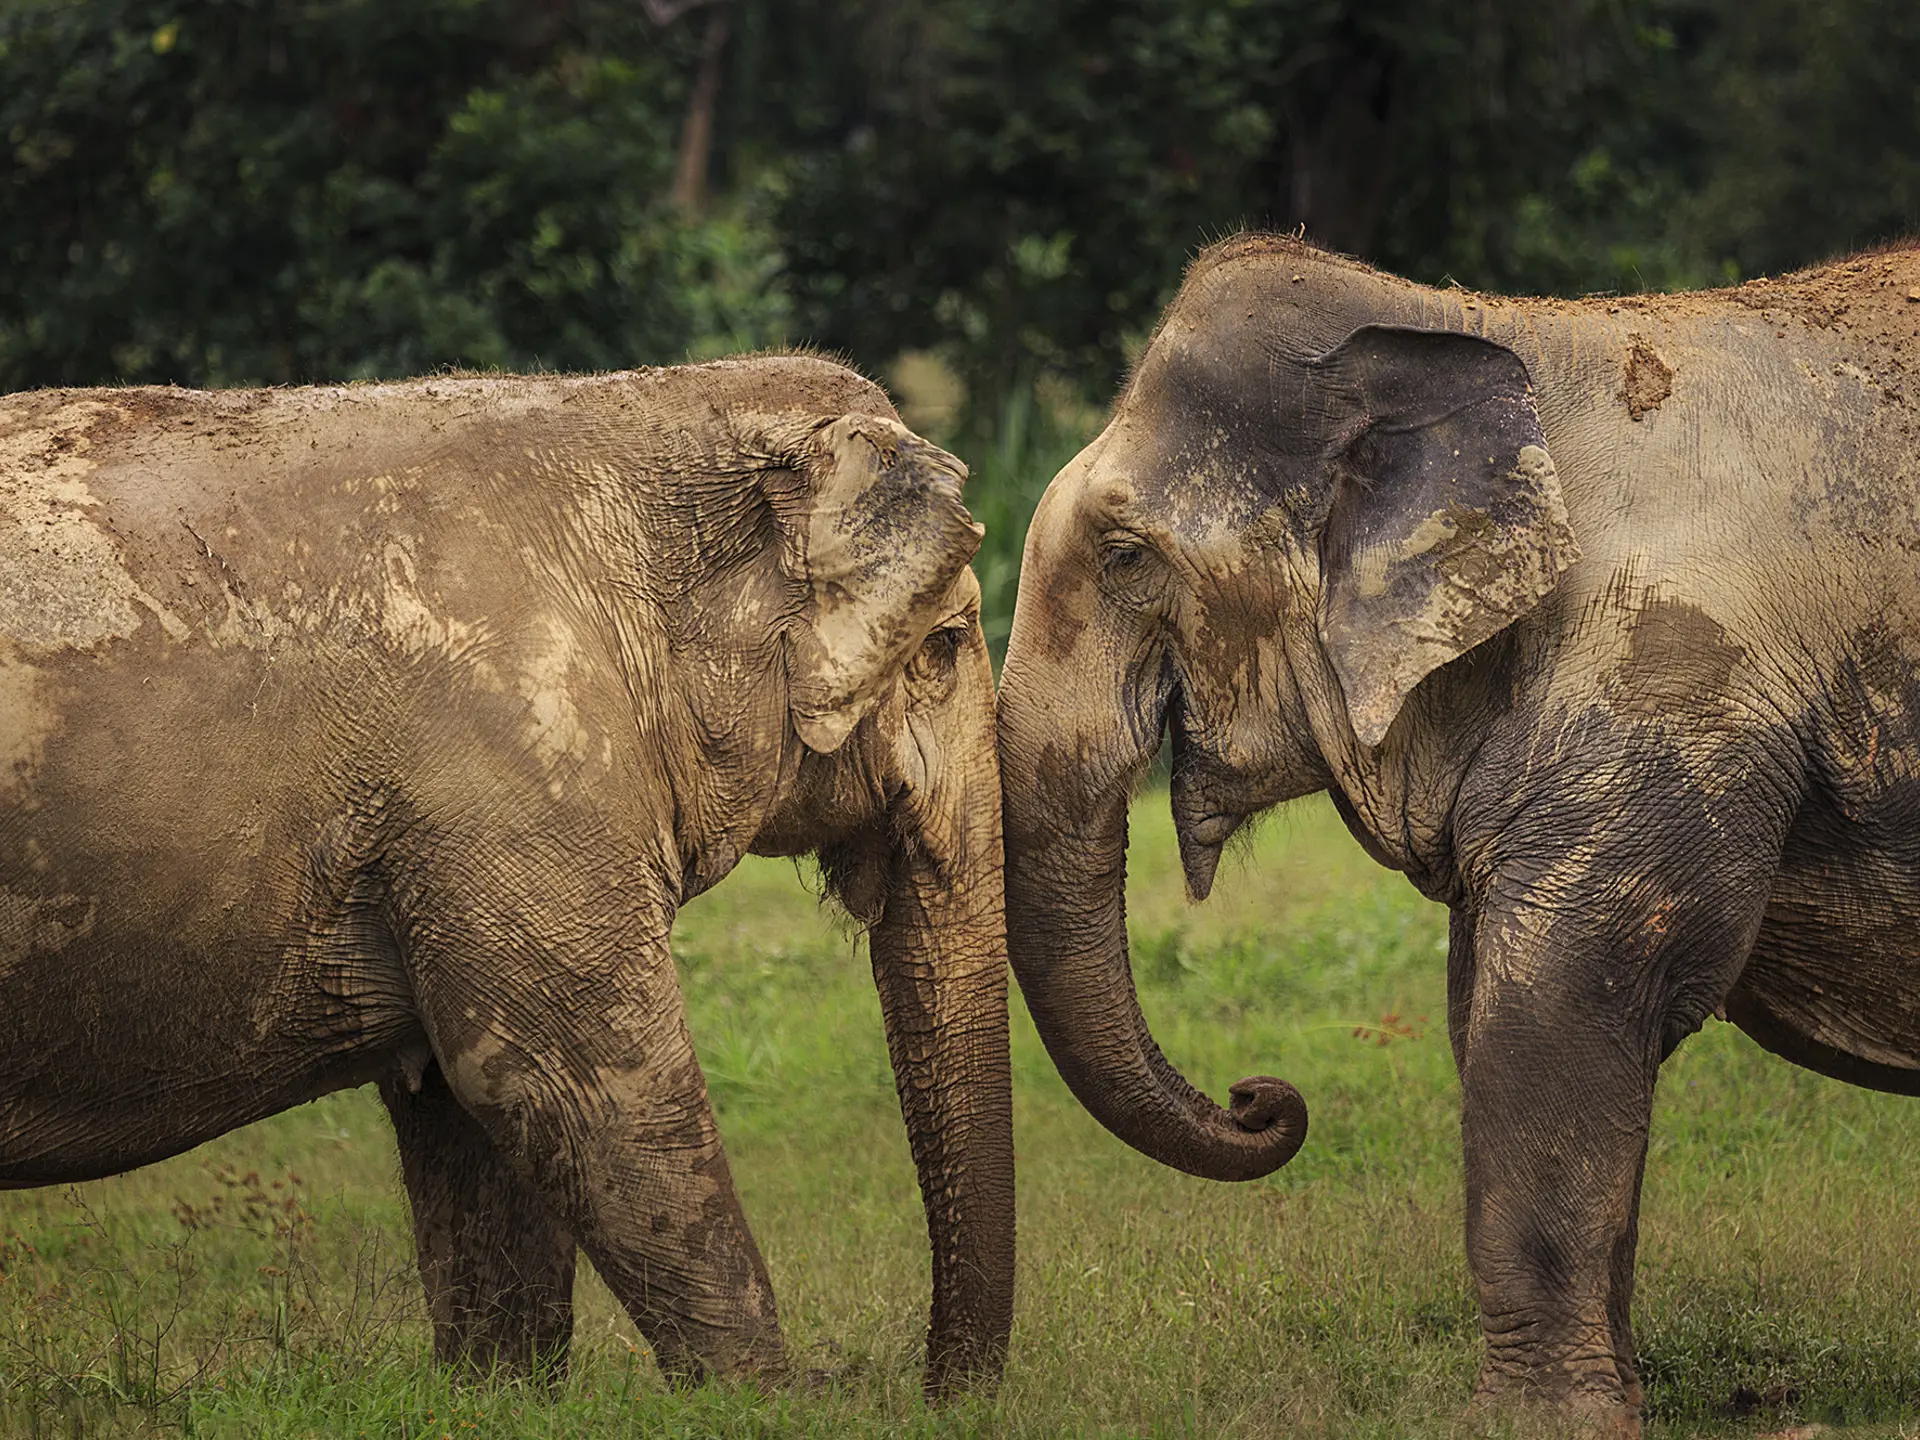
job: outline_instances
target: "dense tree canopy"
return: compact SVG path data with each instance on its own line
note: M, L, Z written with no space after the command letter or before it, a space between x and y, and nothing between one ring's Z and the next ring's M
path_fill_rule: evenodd
M159 379L219 383L407 373L439 365L605 367L677 355L704 336L742 326L750 344L762 317L715 313L712 274L739 241L723 229L682 226L665 203L692 49L684 26L659 30L625 0L587 0L556 6L509 0L5 0L0 20L0 132L10 141L0 194L0 384Z
M1199 241L1243 225L1304 227L1315 240L1425 278L1544 290L1611 288L1692 278L1656 210L1682 169L1646 99L1675 82L1674 37L1661 28L1627 25L1608 0L1463 6L1416 0L1360 5L1314 0L1227 4L1216 0L977 0L922 10L894 54L862 68L866 111L799 135L778 217L792 288L811 329L864 354L908 343L951 347L971 380L1000 384L1037 368L1106 380Z
M590 367L652 362L781 340L824 343L880 371L907 349L937 350L965 379L983 416L1044 375L1096 397L1109 385L1199 243L1245 224L1290 227L1424 280L1558 293L1716 282L1901 234L1920 221L1920 11L1906 0L1376 0L370 0L0 0L0 386L128 380L283 381L411 372L440 365Z

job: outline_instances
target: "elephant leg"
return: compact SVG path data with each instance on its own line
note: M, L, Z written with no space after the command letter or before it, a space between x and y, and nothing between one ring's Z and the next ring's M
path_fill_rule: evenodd
M676 1381L697 1382L709 1375L779 1374L785 1366L772 1285L744 1218L684 1018L683 1005L666 949L664 923L655 927L657 956L643 944L602 957L552 946L514 945L475 987L476 962L463 944L458 962L427 958L418 977L422 1014L453 1094L497 1148L537 1187L648 1341L663 1372Z
M447 804L433 846L398 875L393 902L416 1009L453 1097L500 1154L536 1189L628 1313L670 1379L782 1373L785 1359L771 1283L740 1206L690 1035L669 942L676 907L638 857L658 836L614 827L615 818L645 812L641 805L507 804L494 799L484 806Z
M1625 1421L1629 1403L1617 1360L1615 1291L1620 1237L1629 1230L1651 1109L1652 1077L1626 1044L1617 1049L1601 1028L1568 1014L1568 1007L1487 979L1484 947L1462 1074L1467 1190L1467 1252L1476 1283L1487 1349L1475 1400L1485 1403L1515 1400Z
M508 1164L474 1119L459 1106L437 1065L428 1065L415 1091L397 1076L383 1080L379 1089L394 1126L415 1230L420 1272L433 1324L436 1360L482 1377L498 1371L536 1373L556 1380L564 1376L573 1322L572 1297L576 1250L571 1232L532 1183Z
M1616 831L1589 831L1578 853L1542 859L1539 850L1485 887L1472 927L1471 997L1460 1043L1468 1255L1477 1285L1487 1348L1476 1399L1541 1404L1599 1423L1613 1433L1638 1434L1640 1394L1629 1323L1638 1209L1658 1066L1680 1036L1691 1032L1725 995L1753 945L1779 851L1762 843L1735 857L1707 842L1651 854L1647 837L1661 834L1655 813ZM1720 815L1726 830L1773 839L1781 827L1761 818Z
M1471 911L1457 906L1450 911L1447 980L1447 1013L1449 1037L1458 1070L1464 1075L1469 1022L1471 1018L1475 970L1473 935L1475 920Z
M1643 1408L1644 1398L1632 1330L1631 1309L1634 1291L1640 1200L1644 1177L1647 1146L1643 1139L1632 1187L1632 1201L1625 1226L1615 1240L1612 1255L1608 1309L1616 1364L1626 1404L1637 1416Z
M740 1207L704 1084L676 1004L665 1024L629 1030L617 1024L588 1044L510 1041L479 1060L472 1053L452 1063L454 1089L477 1111L496 1143L514 1153L562 1212L593 1264L648 1341L663 1372L676 1381L697 1383L709 1374L777 1374L785 1365L772 1286Z
M779 1376L786 1367L772 1284L740 1205L705 1087L684 1027L676 1024L676 1047L685 1057L684 1066L636 1085L606 1080L594 1088L605 1129L581 1145L586 1174L599 1182L589 1195L569 1185L590 1258L648 1340L664 1373L682 1383L697 1383L710 1374Z
M1637 1415L1643 1401L1631 1325L1639 1202L1647 1148L1643 1140L1639 1152L1639 1163L1631 1185L1632 1197L1626 1222L1614 1239L1608 1276L1606 1308L1616 1368L1625 1405ZM1449 1034L1456 1061L1464 1082L1476 973L1474 943L1475 916L1468 909L1456 908L1450 914L1448 968L1448 1012Z

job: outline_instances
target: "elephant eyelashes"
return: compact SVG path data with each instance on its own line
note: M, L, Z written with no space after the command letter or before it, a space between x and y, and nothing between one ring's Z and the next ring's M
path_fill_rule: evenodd
M1139 572L1147 558L1146 546L1130 538L1117 538L1107 542L1102 549L1101 563L1103 574L1109 578L1123 578Z
M915 678L927 680L945 680L952 675L956 667L958 652L968 632L968 625L962 623L938 628L930 633L909 668Z

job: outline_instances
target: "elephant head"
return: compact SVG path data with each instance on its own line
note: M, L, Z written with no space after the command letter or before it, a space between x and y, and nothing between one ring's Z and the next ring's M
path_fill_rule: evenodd
M933 1293L926 1380L936 1395L969 1377L997 1377L1011 1324L1014 1212L1002 853L991 668L979 623L979 587L967 566L982 533L960 502L964 466L901 426L877 391L857 410L826 423L800 419L771 425L760 436L783 571L797 591L784 639L788 717L799 742L780 761L792 776L752 843L759 854L819 853L830 893L870 929L870 949L897 1087L922 1189L932 1245Z
M1165 317L1102 433L1052 480L1030 527L1000 699L1010 958L1043 1039L1077 1097L1114 1133L1160 1161L1208 1178L1254 1178L1287 1163L1305 1138L1306 1107L1292 1087L1264 1077L1235 1085L1230 1113L1200 1094L1163 1058L1141 1016L1128 963L1123 894L1128 797L1165 737L1172 746L1171 804L1190 895L1206 896L1224 843L1253 812L1363 774L1396 746L1395 725L1422 680L1496 634L1539 602L1577 553L1523 363L1511 349L1478 336L1422 326L1414 288L1350 265L1334 269L1305 246L1236 241L1202 259Z

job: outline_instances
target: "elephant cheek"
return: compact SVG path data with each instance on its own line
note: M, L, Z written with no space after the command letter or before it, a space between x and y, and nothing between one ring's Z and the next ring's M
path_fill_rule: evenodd
M894 749L897 772L908 790L924 796L929 790L931 776L939 772L940 756L937 727L925 716L909 711L899 732Z

